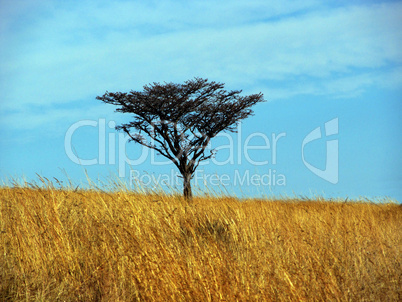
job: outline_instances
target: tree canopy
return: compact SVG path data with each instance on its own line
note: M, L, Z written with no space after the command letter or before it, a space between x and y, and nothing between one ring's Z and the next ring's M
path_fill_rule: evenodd
M205 154L206 148L211 139L223 131L236 132L237 123L253 114L251 107L257 103L264 101L262 93L245 96L241 96L241 90L225 91L224 84L200 78L195 78L182 84L168 83L154 83L143 86L143 91L131 91L127 93L117 92L113 93L107 92L102 96L96 98L108 104L119 106L115 111L133 114L133 121L116 127L117 130L122 130L129 135L131 140L149 148L154 149L174 163L182 175L184 182L184 196L188 199L192 197L190 181L196 169L201 161L211 158L214 154L214 149ZM151 139L147 140L144 134Z

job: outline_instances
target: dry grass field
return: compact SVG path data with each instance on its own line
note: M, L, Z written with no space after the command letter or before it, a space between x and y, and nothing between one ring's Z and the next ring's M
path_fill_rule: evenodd
M346 202L337 201L284 199L280 200L239 200L227 197L196 197L190 205L184 202L180 196L168 195L137 194L123 189L114 191L59 189L49 186L45 188L7 187L0 188L0 301L402 301L401 251L402 207L394 203Z

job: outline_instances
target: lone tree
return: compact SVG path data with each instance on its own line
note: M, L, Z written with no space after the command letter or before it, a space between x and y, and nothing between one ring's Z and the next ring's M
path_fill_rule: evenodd
M240 96L241 90L229 91L224 90L224 84L215 82L200 78L195 78L182 84L168 83L155 83L143 86L143 91L132 91L128 93L115 92L117 93L106 92L103 96L95 97L105 103L120 106L116 111L133 114L133 121L116 127L117 130L122 130L129 135L131 140L156 151L173 162L179 170L183 179L183 194L186 200L192 199L191 180L200 162L211 158L214 154L214 150L210 150L206 155L206 148L211 139L222 131L236 132L237 123L253 114L251 107L257 103L264 101L262 93L245 96ZM146 140L142 133L146 134L151 140ZM132 129L139 131L133 133Z

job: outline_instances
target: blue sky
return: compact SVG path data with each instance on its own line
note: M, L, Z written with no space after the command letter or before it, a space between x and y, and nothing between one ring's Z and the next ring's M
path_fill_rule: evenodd
M242 89L244 94L263 92L267 102L255 106L255 115L244 121L238 134L224 135L213 140L212 148L221 148L215 160L200 167L199 180L207 176L207 186L214 186L211 177L218 177L229 192L240 196L283 195L322 195L326 197L389 197L402 201L401 119L402 102L402 1L105 1L0 1L0 86L2 93L0 101L0 178L5 181L10 178L36 179L36 173L49 178L65 179L63 169L75 183L85 182L85 168L92 179L107 179L110 174L126 175L121 179L130 183L129 172L131 168L145 183L147 175L169 175L175 166L157 164L163 159L148 154L139 146L129 144L108 125L125 122L130 118L114 112L114 108L94 99L106 91L141 90L143 85L152 82L182 82L195 76L226 83L226 89ZM72 134L70 148L80 160L94 159L96 164L84 166L73 162L66 149L66 139L69 129ZM327 172L338 179L332 182L317 175L309 166L323 171L330 166L337 168ZM325 123L335 120L337 124L336 132L325 138ZM318 127L322 137L305 145L302 153L303 142ZM130 166L124 162L125 154L135 162ZM274 148L274 138L282 135Z

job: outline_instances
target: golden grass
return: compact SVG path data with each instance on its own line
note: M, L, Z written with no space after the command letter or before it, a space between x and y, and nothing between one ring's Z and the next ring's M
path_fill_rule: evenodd
M378 204L358 202L303 201L299 200L239 200L227 197L213 197L195 198L192 204L186 204L179 196L135 194L124 189L110 194L94 190L80 191L50 187L43 189L2 187L0 191L0 301L396 301L401 300L401 234L402 208L396 204Z

